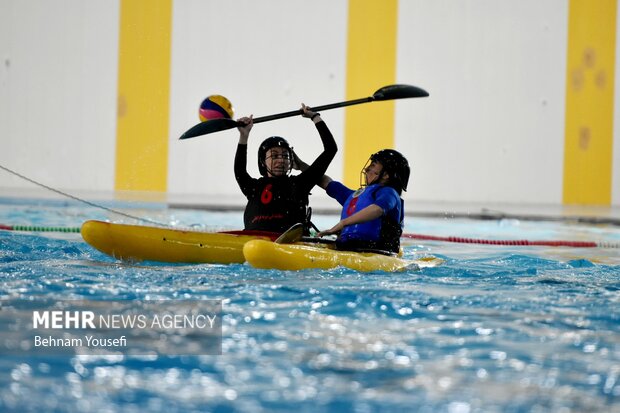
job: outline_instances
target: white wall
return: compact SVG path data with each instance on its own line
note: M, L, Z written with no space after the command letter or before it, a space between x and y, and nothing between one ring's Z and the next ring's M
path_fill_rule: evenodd
M0 0L0 145L0 164L53 187L71 189L113 189L115 150L119 1L103 0ZM32 184L0 170L0 187L29 188Z
M183 141L176 140L189 127L199 122L197 111L202 100L210 94L220 94L229 98L235 107L235 118L252 114L256 117L299 109L302 101L310 106L344 100L347 6L345 1L317 0L310 7L302 0L259 2L249 0L226 2L195 1L175 2L174 13L171 124L169 192L185 194L209 194L241 196L233 174L233 160L239 136L236 129ZM257 177L256 150L264 138L274 135L286 137L304 159L311 160L320 153L321 143L315 128L310 121L298 117L255 125L250 136L248 163L250 173ZM342 140L344 111L325 112L324 117L337 139ZM338 158L332 165L341 165ZM330 172L341 169L332 166Z
M561 203L564 129L564 92L566 57L567 6L564 0L540 2L536 0L514 1L479 0L432 2L420 0L400 2L398 59L398 76L401 81L412 80L428 87L432 98L412 108L400 105L397 121L397 145L412 155L414 167L413 196L427 200L523 202Z
M431 93L431 98L396 102L396 146L408 155L414 167L408 201L498 202L562 204L565 87L568 0L400 0L399 7L397 82L422 86ZM347 0L316 0L310 8L303 0L251 1L178 0L174 1L173 20L168 191L171 196L190 194L207 202L228 197L243 202L231 171L237 140L236 129L179 142L178 137L198 121L197 108L208 94L221 94L233 101L237 117L249 114L260 116L297 109L302 101L313 106L345 100L347 29ZM0 164L54 187L67 190L114 190L119 0L0 0ZM311 161L320 151L320 141L314 128L306 119L294 118L255 125L250 142L250 174L257 175L255 151L260 141L271 134L285 136L302 156ZM343 108L322 113L341 147L344 130ZM620 140L615 132L613 205L620 206ZM0 188L20 188L33 186L0 170ZM327 172L336 179L342 177L342 151ZM381 85L369 85L368 96ZM620 110L616 104L616 119L620 119ZM323 191L315 190L318 199Z

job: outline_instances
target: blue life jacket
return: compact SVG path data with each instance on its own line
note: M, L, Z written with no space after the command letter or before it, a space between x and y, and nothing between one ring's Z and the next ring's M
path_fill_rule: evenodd
M343 205L341 219L346 218L373 204L378 205L384 212L381 217L367 222L346 226L341 232L336 243L339 249L356 250L367 249L365 250L375 249L398 253L400 246L400 242L404 221L404 202L392 187L376 184L361 188L356 191L350 189L338 182L332 181L327 188L327 193Z

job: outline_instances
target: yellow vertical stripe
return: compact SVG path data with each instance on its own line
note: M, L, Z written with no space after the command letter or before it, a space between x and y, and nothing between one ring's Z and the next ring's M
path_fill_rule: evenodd
M346 93L347 100L370 96L380 87L395 83L396 73L397 0L349 0ZM392 100L347 108L345 114L344 171L344 184L356 188L359 184L360 171L371 153L383 148L391 148L394 144L394 118L395 106Z
M615 64L616 10L616 0L570 0L569 14L566 94L565 137L563 196L563 202L567 204L609 205L611 200L614 84Z
M120 0L120 23L117 128L115 190L157 191L166 192L168 151L169 99L172 11L172 0Z

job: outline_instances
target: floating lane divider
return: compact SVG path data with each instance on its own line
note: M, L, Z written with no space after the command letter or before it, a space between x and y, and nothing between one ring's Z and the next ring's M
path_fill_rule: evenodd
M57 227L37 226L15 225L8 225L0 224L0 230L14 231L37 232L51 232L74 233L80 233L80 227Z
M588 248L620 248L620 242L616 242L600 241L599 242L589 241L542 240L540 241L520 240L495 240L467 238L451 236L447 237L418 234L404 233L401 238L421 240L460 243L495 245L524 246L542 246Z
M597 241L599 242L589 241L544 240L537 241L523 240L494 240L447 236L449 237L409 233L403 233L402 238L418 240L460 243L492 245L517 246L540 246L563 247L588 248L620 248L620 242ZM0 230L31 232L50 232L73 233L80 233L80 227L58 227L40 226L10 225L0 224Z

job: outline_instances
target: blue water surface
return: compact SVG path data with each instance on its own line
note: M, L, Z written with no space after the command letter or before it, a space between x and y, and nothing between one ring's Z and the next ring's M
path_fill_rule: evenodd
M47 411L70 412L112 411L311 412L620 412L620 249L493 246L404 240L406 258L432 254L446 259L442 266L398 273L358 273L349 269L288 271L255 270L247 265L182 265L120 262L89 247L78 234L0 231L0 293L3 307L29 300L223 300L223 338L221 355L187 356L106 356L3 355L0 360L0 411ZM503 239L551 239L620 241L620 228L609 226L584 226L559 223L411 218L405 232L435 235ZM0 224L78 227L86 219L107 219L119 222L131 221L100 209L63 202L16 200L0 202ZM168 209L163 206L122 206L126 212L167 224L208 229L234 229L242 226L241 214ZM320 227L332 226L336 216L316 216L315 223Z

